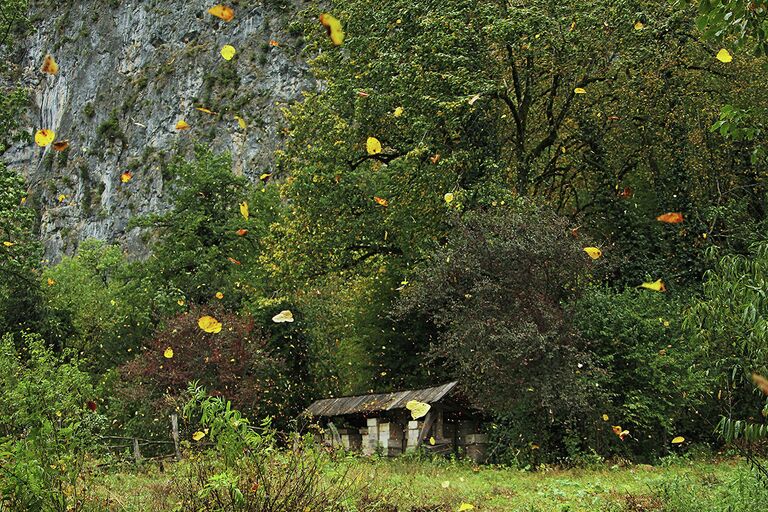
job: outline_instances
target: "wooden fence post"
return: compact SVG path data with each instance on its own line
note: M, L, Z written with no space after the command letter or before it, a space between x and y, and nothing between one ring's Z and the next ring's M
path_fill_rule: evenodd
M136 464L140 464L142 462L142 458L140 450L138 438L133 438L133 453Z
M179 449L179 440L178 421L178 417L175 413L171 415L172 432L172 436L174 443L174 445L176 460L179 461L181 460L181 455Z

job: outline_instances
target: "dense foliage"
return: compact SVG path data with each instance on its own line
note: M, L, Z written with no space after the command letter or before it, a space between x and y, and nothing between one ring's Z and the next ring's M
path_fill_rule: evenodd
M564 220L549 212L526 205L510 205L466 215L453 226L448 242L412 276L412 283L406 286L398 307L401 315L418 315L435 326L437 333L429 351L430 358L448 374L459 379L476 407L503 417L528 433L521 440L523 445L533 441L552 450L562 445L562 434L570 429L583 432L597 415L594 398L601 394L594 381L595 370L585 344L574 328L567 302L575 299L587 274L589 257L583 252Z
M178 155L165 171L168 209L132 220L142 230L152 254L140 262L117 245L91 240L47 266L37 231L37 213L23 176L0 163L0 376L5 394L0 399L0 501L57 510L78 506L88 453L103 454L104 439L145 438L169 445L169 416L182 414L182 434L193 428L221 462L194 465L180 503L203 510L225 501L233 511L260 506L268 493L256 484L295 487L265 462L283 441L304 448L304 440L278 435L313 398L411 387L458 379L467 400L487 418L495 460L522 466L620 457L653 462L685 442L708 446L747 437L750 442L767 438L763 397L752 384L768 373L766 313L766 133L765 2L696 2L698 9L681 3L634 0L579 2L472 0L352 2L332 6L347 36L341 46L325 35L314 7L302 13L292 30L305 33L303 52L321 86L285 109L287 125L274 172L253 183L233 172L232 158L199 138L193 158ZM320 452L275 454L276 468L296 468L309 491L295 501L291 493L274 510L314 509L319 499L346 500L340 487L320 488ZM22 136L18 125L27 91L3 78L0 84L0 153ZM13 71L7 47L26 25L9 25L25 2L0 1L4 75Z

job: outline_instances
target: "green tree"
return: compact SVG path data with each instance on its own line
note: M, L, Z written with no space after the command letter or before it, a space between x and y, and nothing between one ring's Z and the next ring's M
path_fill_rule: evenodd
M756 55L763 55L768 54L768 2L764 0L724 0L720 1L708 0L698 0L698 7L700 14L698 25L707 37L721 40L730 37L734 38L737 45L753 45Z
M256 190L244 177L233 175L230 156L217 154L199 147L194 161L178 161L171 167L175 178L171 190L172 209L164 213L149 215L137 221L136 225L154 230L158 240L153 245L153 253L147 264L148 273L155 279L156 286L183 309L185 301L201 304L219 300L233 309L238 309L244 297L262 294L266 288L264 267L271 263L262 258L262 240L268 234L270 225L278 215L281 207L273 186ZM246 202L251 212L247 220L241 213L240 206ZM217 292L223 293L223 299L216 299Z
M169 302L167 298L158 296L151 279L143 274L140 263L130 263L119 247L108 245L100 241L88 240L81 244L75 257L64 257L60 263L44 271L42 283L42 293L45 299L49 317L57 321L61 333L56 344L88 354L88 358L99 372L113 367L129 358L139 350L144 339L150 334L154 324L162 318L164 302Z
M456 222L445 245L420 267L402 293L397 309L398 317L415 315L434 326L436 334L429 348L429 357L461 382L465 392L475 406L502 419L523 436L512 441L518 446L533 442L552 450L550 456L561 449L564 438L572 432L579 436L597 417L595 410L601 391L590 378L596 370L585 343L575 330L567 303L577 297L587 274L589 258L571 235L566 222L548 210L519 203L513 207L499 207L473 213Z
M710 390L716 398L721 414L730 419L739 419L754 415L763 405L763 397L759 396L751 382L750 374L768 375L768 300L766 300L764 283L768 275L768 243L755 244L748 255L721 255L716 251L712 250L712 256L718 258L715 267L707 273L703 287L703 297L694 303L685 319L685 324L698 347L698 358L708 363L710 371L718 388Z
M4 163L0 161L0 333L21 330L28 327L37 330L42 328L43 317L39 289L39 267L42 257L42 248L36 235L36 213L25 204L26 191L24 179L16 173L8 169Z
M660 250L653 241L660 233L652 227L658 214L682 209L697 221L719 195L742 197L744 183L735 176L733 188L707 172L713 162L729 176L742 170L722 140L706 133L715 114L711 107L737 87L745 87L744 73L761 72L752 64L738 74L717 69L713 50L693 42L694 14L659 2L534 2L520 7L490 0L454 0L439 5L389 0L373 11L365 2L347 2L335 9L349 36L343 48L333 48L313 26L312 50L322 48L311 67L325 87L288 111L289 135L279 163L290 176L282 190L294 210L281 238L286 272L308 276L340 269L354 269L376 256L399 262L419 261L447 231L445 193L453 194L452 208L469 209L509 199L510 195L539 197L564 214L584 217L589 226L604 237L621 237L630 223L625 210L636 210L644 240L632 249L645 248L641 262L650 260L647 269L674 262L668 250ZM375 136L383 145L382 153L367 155L366 140ZM691 264L674 272L683 274L696 263L697 247ZM374 199L386 199L387 207Z

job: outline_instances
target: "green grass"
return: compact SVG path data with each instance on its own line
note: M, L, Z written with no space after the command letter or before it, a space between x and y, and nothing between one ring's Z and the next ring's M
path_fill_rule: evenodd
M478 510L497 511L566 511L627 510L627 503L637 502L652 504L663 486L678 485L684 489L692 488L697 490L698 499L706 499L705 495L710 494L711 485L725 482L747 469L735 462L721 463L693 463L668 467L636 466L625 468L554 470L543 472L530 472L517 470L428 464L414 464L396 461L366 465L374 472L377 480L396 490L392 497L394 502L403 507L412 504L452 504L457 507L462 501L474 504ZM448 488L443 488L443 482L448 482Z
M542 511L694 511L758 510L768 502L768 491L758 482L745 464L732 460L716 462L682 461L666 467L638 466L620 467L607 465L597 469L578 469L531 472L505 468L471 466L463 463L431 462L412 460L371 460L347 458L332 464L329 472L349 468L350 474L360 481L368 483L400 512L419 511L456 511L462 502L473 504L476 511ZM160 472L155 465L147 464L143 471L127 470L97 475L96 494L110 502L112 510L131 511L170 511L176 504L170 494L175 485L179 485L176 477L179 466L166 464L164 472Z

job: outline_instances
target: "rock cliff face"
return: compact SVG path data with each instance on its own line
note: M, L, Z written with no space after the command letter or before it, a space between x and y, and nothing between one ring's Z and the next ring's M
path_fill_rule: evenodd
M172 181L166 169L172 153L189 153L198 141L233 154L233 171L254 179L273 168L273 153L281 138L281 104L300 98L301 92L314 86L301 55L302 37L289 29L302 5L278 0L230 2L237 15L228 23L206 13L215 1L83 0L70 2L31 2L31 18L37 30L24 43L22 62L23 84L30 88L33 106L24 123L29 134L40 128L54 129L57 139L69 139L70 149L60 153L30 143L15 145L4 158L30 180L30 200L41 210L41 236L51 262L75 250L80 240L95 238L119 242L133 255L147 254L140 230L126 228L131 217L167 208L167 191ZM61 68L56 76L44 75L39 69L46 53L52 54ZM229 43L239 52L230 62L223 59L219 49ZM181 118L191 125L189 130L179 131L174 128ZM127 183L121 182L121 173L131 171L133 178ZM243 130L234 116L240 116L248 126ZM210 110L213 114L196 110L198 106Z

